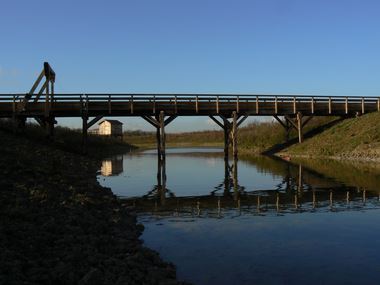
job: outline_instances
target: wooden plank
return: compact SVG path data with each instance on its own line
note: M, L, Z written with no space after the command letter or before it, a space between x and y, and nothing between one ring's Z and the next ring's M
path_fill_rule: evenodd
M165 119L164 123L165 125L166 126L176 118L178 117L176 116L170 116L169 118Z
M157 128L161 127L160 126L159 121L158 123L157 119L155 119L149 116L141 116L142 118L154 127Z
M248 117L248 115L246 115L244 116L238 120L237 125L238 128Z
M272 116L285 128L286 131L288 128L284 122L282 122L282 120L276 115Z
M215 123L223 129L225 129L225 126L221 123L213 116L209 116Z
M100 115L96 117L89 122L87 123L87 127L88 129L98 122L98 121L104 117L103 115Z

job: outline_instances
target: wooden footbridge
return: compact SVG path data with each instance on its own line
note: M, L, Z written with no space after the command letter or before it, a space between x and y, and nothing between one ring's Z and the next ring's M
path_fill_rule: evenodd
M303 140L302 128L315 116L330 116L351 117L380 110L380 98L372 97L332 96L311 96L299 95L295 96L283 95L239 94L111 94L58 94L54 93L55 73L49 64L45 62L43 70L29 92L25 94L0 94L0 118L12 118L16 127L23 127L27 118L34 118L46 131L51 138L54 134L55 118L66 117L77 117L82 119L83 125L83 141L86 146L87 130L104 117L140 117L156 128L158 153L162 159L165 155L165 127L178 116L208 116L225 131L225 152L228 156L228 146L232 145L234 156L237 156L237 129L248 116L273 116L285 129L287 133L293 128L298 132L299 142Z

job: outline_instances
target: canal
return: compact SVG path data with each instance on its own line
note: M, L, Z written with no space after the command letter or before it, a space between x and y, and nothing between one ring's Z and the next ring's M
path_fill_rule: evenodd
M111 187L113 192L137 212L139 222L146 226L142 238L147 246L158 251L164 259L176 264L178 278L195 284L375 284L380 272L380 222L380 195L380 176L378 172L369 170L367 165L354 165L329 161L288 162L263 156L242 157L237 161L225 161L222 148L173 148L167 150L165 166L157 163L156 151L135 152L113 157L103 161L98 180L104 186Z

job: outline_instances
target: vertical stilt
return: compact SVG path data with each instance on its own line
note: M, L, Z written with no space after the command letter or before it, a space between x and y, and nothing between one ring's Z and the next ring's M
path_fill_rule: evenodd
M227 125L225 121L224 128L224 149L225 161L226 159L228 164L229 150L229 128L228 123Z
M160 135L160 150L161 160L165 160L165 141L166 137L165 132L165 123L164 119L165 119L164 111L161 111L159 117Z
M82 152L85 154L87 154L87 146L88 128L87 126L88 118L87 116L82 116Z
M232 114L232 139L233 155L234 159L237 159L238 155L237 135L238 128L237 123L237 114L235 110Z
M161 159L161 141L160 126L159 126L157 127L156 128L156 134L157 150L158 160L160 163ZM159 121L159 117L157 116L156 115L156 120Z
M46 121L45 123L46 129L48 140L53 140L54 138L54 128L55 118L51 116L50 115L47 119L46 117Z
M290 133L291 127L289 122L286 118L285 121L285 138L286 142L288 142L290 137Z
M297 127L298 131L299 143L302 143L303 141L302 123L302 113L298 112L297 115L296 122L297 120Z

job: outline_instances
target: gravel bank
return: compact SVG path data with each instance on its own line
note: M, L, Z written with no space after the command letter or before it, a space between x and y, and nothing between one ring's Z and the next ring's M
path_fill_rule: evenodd
M143 246L139 237L143 229L142 225L137 225L135 216L123 207L109 189L100 186L96 180L97 162L90 159L69 153L16 136L6 133L0 132L1 141L0 158L0 284L178 284L174 266L161 260L157 253Z

